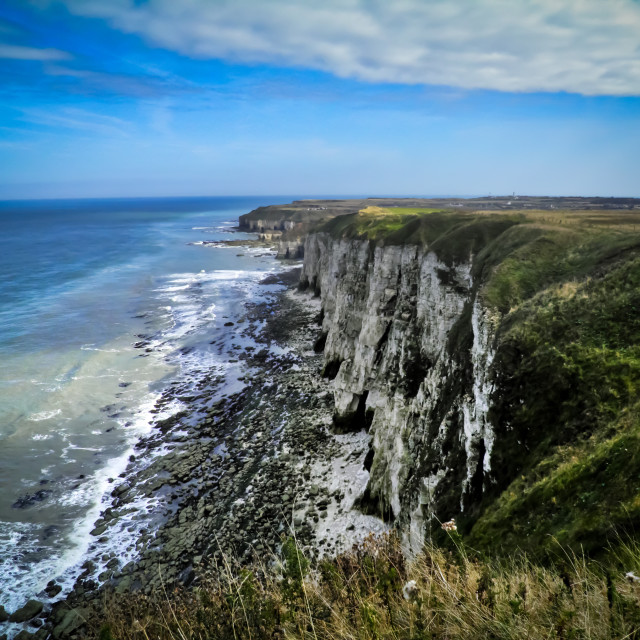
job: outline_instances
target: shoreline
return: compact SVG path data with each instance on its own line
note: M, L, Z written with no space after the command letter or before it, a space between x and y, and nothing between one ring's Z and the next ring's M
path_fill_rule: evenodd
M243 369L243 389L223 388L224 376L203 371L195 393L170 383L151 412L157 415L178 398L186 407L176 414L154 421L148 434L137 443L127 471L114 480L110 505L93 524L91 549L72 590L43 615L44 625L36 634L52 633L54 638L72 637L88 614L109 591L151 593L156 587L176 585L192 586L214 569L223 554L232 554L247 563L277 548L293 528L298 542L312 554L315 548L321 556L346 549L372 532L381 532L387 528L380 520L351 510L358 491L354 487L365 487L368 474L362 465L369 446L367 434L337 436L330 433L333 405L328 381L321 378L322 356L312 350L321 330L317 322L320 301L297 291L299 267L267 275L258 286L281 288L268 296L269 301L245 303L247 313L228 329L239 336L249 337L263 349L245 345L230 362ZM136 537L135 548L128 555L103 550L126 522L131 537ZM55 598L60 586L51 582L46 591Z

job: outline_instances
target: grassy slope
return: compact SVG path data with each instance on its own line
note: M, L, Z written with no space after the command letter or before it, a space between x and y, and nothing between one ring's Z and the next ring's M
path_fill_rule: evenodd
M618 237L603 233L596 238L573 238L560 254L537 252L524 267L507 259L501 266L512 274L503 278L512 284L506 286L500 273L487 284L487 299L509 308L499 339L497 355L502 374L496 391L493 421L497 429L494 478L500 487L515 477L508 489L490 506L472 530L472 539L483 547L526 546L533 550L550 545L549 535L565 544L580 545L593 552L604 546L617 530L640 531L640 254L635 236ZM530 283L531 274L555 282L536 293Z
M606 547L619 531L640 532L640 215L636 213L545 211L471 214L462 212L407 209L386 210L370 207L355 215L334 219L324 229L337 236L366 238L378 244L416 243L429 246L449 265L474 255L474 274L483 302L501 313L496 345L499 372L491 417L497 433L487 500L462 528L472 544L481 550L506 551L522 548L538 553L555 546L554 538L565 545L597 552Z

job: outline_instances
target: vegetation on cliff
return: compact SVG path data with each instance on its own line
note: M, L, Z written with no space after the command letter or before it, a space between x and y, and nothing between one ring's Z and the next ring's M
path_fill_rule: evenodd
M495 549L495 535L500 533L503 544L537 550L548 546L549 534L564 543L596 552L619 531L636 532L640 522L640 238L636 234L625 235L603 232L569 239L559 233L547 255L540 249L529 262L533 284L524 284L523 268L506 263L510 288L490 279L487 298L509 307L497 343L497 386L493 396L493 422L496 429L495 469L494 478L497 487L514 481L487 509L472 531L473 542Z
M498 561L476 561L465 549L455 529L450 527L445 545L439 548L429 545L415 559L407 560L396 538L370 539L346 554L311 565L290 537L283 543L281 556L261 566L239 568L227 558L214 580L204 582L191 592L177 591L152 598L124 596L109 601L103 615L94 619L94 635L103 640L172 639L250 639L283 638L312 640L375 640L392 637L398 640L456 639L587 638L636 638L640 624L640 578L636 578L639 558L637 550L627 547L616 568L608 569L557 547L558 561L555 566L541 567L520 556Z

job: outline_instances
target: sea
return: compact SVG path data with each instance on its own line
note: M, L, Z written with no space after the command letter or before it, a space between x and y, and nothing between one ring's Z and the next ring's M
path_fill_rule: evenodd
M225 369L225 354L212 345L248 302L266 294L259 284L265 275L281 268L270 250L215 244L220 241L256 237L234 231L239 216L259 206L292 200L288 196L0 202L0 604L11 612L33 597L43 599L42 590L52 578L70 588L91 543L90 533L117 476L125 469L137 441L150 431L156 402L170 383L197 377L209 368Z

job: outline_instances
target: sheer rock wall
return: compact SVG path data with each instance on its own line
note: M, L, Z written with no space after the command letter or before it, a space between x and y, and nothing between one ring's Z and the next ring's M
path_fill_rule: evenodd
M301 285L321 296L323 312L322 324L326 375L333 378L335 405L334 428L339 431L369 429L372 446L366 463L370 474L367 487L360 499L360 508L396 522L414 547L418 547L432 527L479 504L492 458L493 432L487 420L492 383L493 344L496 321L478 299L470 262L448 266L427 248L415 246L376 246L365 240L337 239L324 232L306 237Z

